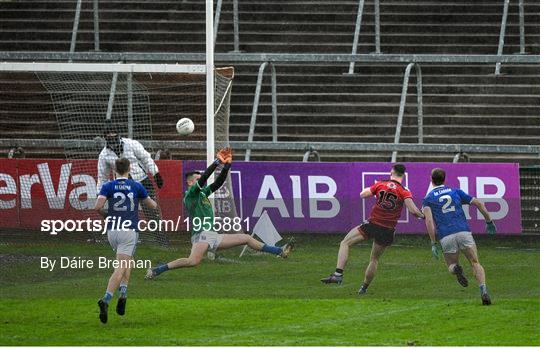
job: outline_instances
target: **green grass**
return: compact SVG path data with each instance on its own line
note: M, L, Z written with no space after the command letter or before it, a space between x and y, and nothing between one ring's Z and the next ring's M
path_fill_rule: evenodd
M198 268L167 272L154 281L143 281L144 270L133 270L126 316L120 317L115 314L113 299L108 325L99 323L96 302L103 292L111 270L56 270L52 272L40 269L39 256L83 256L95 259L99 256L110 256L111 252L106 245L64 244L0 246L2 276L0 280L0 306L2 314L0 325L0 345L408 345L540 345L540 242L525 244L514 241L479 241L480 259L485 267L494 304L488 307L481 306L478 291L468 265L464 267L471 281L470 288L461 288L442 263L432 260L427 240L402 236L381 260L377 277L370 287L367 295L361 298L356 294L369 258L369 244L352 249L343 286L320 285L319 280L334 269L339 236L300 236L299 249L286 261L269 255L251 254L238 260L240 248L225 252L218 261L205 260ZM189 245L185 241L172 252L141 246L137 251L137 258L164 261L187 254Z

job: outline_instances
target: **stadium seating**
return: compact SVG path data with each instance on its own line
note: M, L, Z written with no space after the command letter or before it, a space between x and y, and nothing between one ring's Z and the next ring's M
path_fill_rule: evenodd
M279 63L276 67L278 74L278 135L282 141L393 142L405 64L358 64L354 76L344 76L348 65ZM426 143L540 144L540 67L532 65L503 66L503 76L495 77L493 65L423 65L424 83L424 134ZM381 3L381 48L383 53L496 54L503 1L483 1L451 0L443 2L395 0ZM358 1L273 1L264 3L240 0L240 49L247 52L328 53L350 53ZM100 1L100 28L101 50L108 52L136 51L145 52L204 52L204 3L200 1ZM0 2L0 47L5 51L68 51L76 1L36 1ZM1 101L7 108L1 118L2 137L57 138L57 125L52 111L43 108L47 95L27 97L32 89L18 77L3 86ZM258 65L235 64L236 72L231 105L231 140L246 140L250 121ZM525 0L527 52L540 54L540 2ZM233 50L232 2L224 0L216 48L219 53ZM269 140L271 131L270 90L267 78L263 89L255 140ZM77 51L92 51L93 43L91 2L84 1ZM359 53L373 52L373 4L366 2ZM416 142L415 94L408 98L401 142ZM504 53L519 52L517 6L511 5ZM322 154L322 160L389 160L390 154L340 152ZM523 164L537 163L537 156L495 155L471 155L472 161L518 161ZM173 118L153 118L155 139L171 139L174 135ZM400 153L399 160L451 160L452 154ZM252 159L300 159L302 154L276 152L254 153ZM51 157L50 149L32 149L28 155ZM204 153L184 151L175 155L176 159ZM415 92L413 75L410 91Z

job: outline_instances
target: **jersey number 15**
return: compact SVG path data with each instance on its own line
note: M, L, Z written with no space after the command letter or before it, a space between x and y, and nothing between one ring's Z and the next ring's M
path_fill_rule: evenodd
M389 210L391 210L395 209L398 196L394 193L382 190L380 191L379 192L379 198L377 203L383 208Z

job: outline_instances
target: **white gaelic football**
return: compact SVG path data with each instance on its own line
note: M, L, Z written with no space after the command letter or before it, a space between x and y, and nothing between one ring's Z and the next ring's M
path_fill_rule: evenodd
M182 118L177 122L176 127L177 132L181 135L186 135L191 134L194 130L194 125L193 121L189 118Z

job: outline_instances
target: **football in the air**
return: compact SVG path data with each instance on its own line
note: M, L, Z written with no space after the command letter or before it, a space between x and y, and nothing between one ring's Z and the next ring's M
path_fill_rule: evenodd
M181 135L186 135L191 134L194 130L194 125L193 121L189 118L182 118L177 122L176 127L177 132Z

